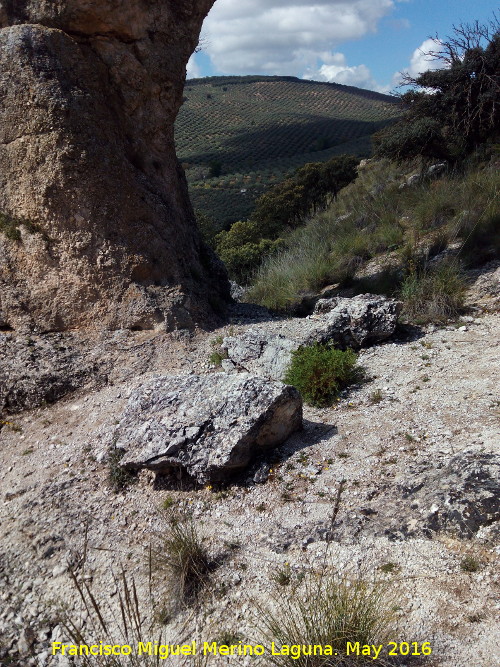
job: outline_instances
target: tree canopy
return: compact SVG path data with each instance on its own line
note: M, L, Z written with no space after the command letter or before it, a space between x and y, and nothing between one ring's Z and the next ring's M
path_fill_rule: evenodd
M400 97L407 112L402 120L379 133L374 138L376 155L400 161L418 156L433 159L446 159L453 163L459 161L471 153L481 144L489 140L498 138L500 125L500 24L495 14L493 19L487 24L474 23L455 27L453 35L444 41L436 40L437 50L428 54L442 62L443 68L428 71L416 77L405 75L404 84L414 86Z

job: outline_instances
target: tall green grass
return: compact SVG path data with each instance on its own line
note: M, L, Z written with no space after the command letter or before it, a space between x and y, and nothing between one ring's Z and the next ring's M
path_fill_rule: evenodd
M409 173L416 170L416 165L398 166L384 160L370 163L361 170L357 180L343 190L328 210L312 218L305 227L297 230L286 239L287 249L276 256L267 258L257 272L246 299L278 311L292 311L305 293L315 291L329 283L348 283L368 260L391 251L392 268L400 266L402 276L410 274L409 263L421 263L452 242L459 244L458 259L468 265L480 263L500 254L500 209L499 194L500 176L494 166L477 167L466 173L450 174L438 180L421 182L416 185L401 188ZM394 292L401 286L395 282L390 291ZM410 281L403 292L408 292Z

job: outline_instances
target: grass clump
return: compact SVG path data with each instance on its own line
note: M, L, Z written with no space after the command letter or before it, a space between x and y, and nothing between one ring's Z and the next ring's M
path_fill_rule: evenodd
M163 500L162 505L162 509L166 510L170 510L176 503L175 499L171 496L169 495Z
M278 568L275 572L272 573L271 578L272 581L279 586L288 586L292 581L292 571L289 564L285 563L283 567Z
M370 394L370 401L372 404L376 404L380 403L383 399L383 394L381 390L382 389L377 389Z
M408 320L420 324L432 322L443 322L456 317L463 311L466 287L465 281L457 263L443 263L434 268L411 272L404 281L401 287L401 298L404 304L403 316Z
M371 645L385 643L393 629L394 613L386 588L377 582L371 583L360 578L351 581L328 572L318 575L312 572L305 575L301 583L294 587L278 587L269 606L257 606L258 618L256 625L265 642L278 648L286 646L290 647L288 655L272 655L272 650L267 651L270 664L285 667L292 665L299 667L335 667L366 663L373 664L373 658L346 654L347 641ZM333 656L328 656L319 648L331 645Z
M22 236L19 228L22 224L30 234L41 233L44 237L46 241L48 238L41 230L38 224L25 218L19 218L12 216L0 211L0 233L2 233L9 239L13 241L22 241Z
M175 588L173 599L188 604L195 603L208 579L211 567L211 562L207 550L192 518L186 515L175 514L170 518L167 533L163 539L161 545L155 552L155 569L166 570L170 573L172 582Z
M0 232L4 234L7 238L13 241L20 241L22 237L19 229L20 221L0 211Z
M209 357L209 362L213 365L217 367L221 366L223 360L228 358L228 354L226 350L222 348L223 338L221 335L211 341L211 345L213 350Z
M341 350L317 343L313 346L301 348L293 353L291 362L284 379L286 383L294 386L300 391L306 403L314 406L323 407L330 405L342 389L355 381L359 378L360 372L356 366L357 356L351 349Z
M479 560L473 555L470 554L465 556L462 560L460 564L461 569L463 572L472 573L479 571L481 564Z

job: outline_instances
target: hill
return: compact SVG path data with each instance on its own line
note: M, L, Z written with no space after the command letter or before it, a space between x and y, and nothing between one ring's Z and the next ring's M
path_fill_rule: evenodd
M302 80L291 77L247 77L213 77L189 80L186 84L184 102L176 122L177 153L186 171L194 207L214 216L222 227L250 215L255 200L269 186L281 181L289 171L310 162L325 161L338 154L349 153L364 157L371 152L370 135L398 116L399 110L395 98L374 92L342 85Z

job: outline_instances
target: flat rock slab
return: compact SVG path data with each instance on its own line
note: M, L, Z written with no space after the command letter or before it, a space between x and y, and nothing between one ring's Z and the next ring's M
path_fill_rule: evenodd
M293 351L317 343L329 343L344 349L349 347L355 349L385 340L394 333L402 305L399 301L381 296L366 294L350 298L339 297L319 300L312 316L301 319L297 318L288 321L272 323L265 328L251 328L240 336L226 337L221 346L227 357L223 362L223 367L227 372L242 370L279 381L283 380L287 369L291 361Z
M414 483L403 488L406 497L421 508L425 517L424 523L425 533L430 536L443 531L453 532L463 538L471 538L481 527L491 525L500 520L500 456L493 454L471 454L467 453L454 456L448 465L439 470L429 474L421 481L415 479Z
M200 483L223 481L233 472L246 467L258 452L278 446L302 426L302 400L298 391L293 387L243 373L235 375L217 373L204 376L162 376L142 385L134 391L115 433L115 447L126 452L119 464L128 470L149 469L161 472L177 467L183 468Z

